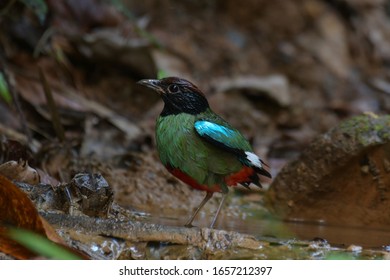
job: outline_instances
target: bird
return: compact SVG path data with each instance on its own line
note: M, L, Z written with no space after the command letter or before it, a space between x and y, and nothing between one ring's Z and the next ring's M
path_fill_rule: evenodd
M167 77L160 79L144 79L136 82L153 90L159 94L165 104L156 122L155 134L157 150L162 163L171 174L194 189L207 192L204 198L184 225L190 228L196 216L202 208L216 192L222 193L222 198L209 228L213 228L226 198L229 188L239 184L247 188L251 183L262 188L259 175L272 178L264 166L268 166L260 157L255 154L248 140L236 129L211 109L204 93L196 86L188 80L177 77Z

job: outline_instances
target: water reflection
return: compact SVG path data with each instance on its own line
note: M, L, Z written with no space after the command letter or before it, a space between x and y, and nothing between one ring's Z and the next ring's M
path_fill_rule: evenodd
M311 241L314 240L325 240L334 246L341 247L347 247L351 245L359 245L367 249L382 249L389 248L390 244L390 227L375 228L365 227L356 227L328 225L324 223L311 223L303 221L295 221L285 222L278 220L267 218L262 218L251 216L246 216L245 219L238 217L225 216L221 214L215 227L217 229L232 231L254 235L259 238L294 239ZM185 223L185 219L165 217L155 217L151 217L152 222L161 223L168 225L180 226ZM195 225L199 227L207 227L210 222L210 214L200 213Z

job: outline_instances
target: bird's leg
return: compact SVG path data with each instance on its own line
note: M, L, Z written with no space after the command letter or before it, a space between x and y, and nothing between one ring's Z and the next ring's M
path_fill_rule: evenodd
M225 194L224 192L220 203L218 207L214 217L211 224L210 225L210 229L212 229L213 228L216 221L221 210L227 196L227 191Z
M213 192L206 192L206 195L194 212L187 222L186 221L185 227L192 227L192 223L194 219L203 206L204 206L213 195Z

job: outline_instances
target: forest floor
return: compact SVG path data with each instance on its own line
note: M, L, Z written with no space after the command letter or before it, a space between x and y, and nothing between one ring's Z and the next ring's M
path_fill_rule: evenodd
M0 9L0 141L0 171L28 193L43 217L53 225L64 240L93 258L172 259L238 258L261 259L324 259L328 258L387 259L390 242L390 221L386 216L389 205L390 169L389 128L390 96L389 68L390 54L390 2L385 0L355 0L247 1L241 5L234 1L73 1L35 0L33 5L23 1L7 1ZM205 93L213 110L242 132L250 141L255 151L270 167L274 181L265 181L263 190L232 188L215 230L207 229L220 198L218 194L202 210L192 229L181 227L204 195L172 177L159 161L155 145L154 126L163 104L157 95L136 84L139 79L177 75L190 80ZM360 118L351 131L345 125L354 115Z

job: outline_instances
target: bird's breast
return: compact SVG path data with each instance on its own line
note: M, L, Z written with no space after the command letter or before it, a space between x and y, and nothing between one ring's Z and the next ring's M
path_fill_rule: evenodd
M176 166L182 161L184 161L188 152L189 146L188 144L192 141L195 141L194 136L193 125L195 120L194 116L185 114L180 114L176 115L170 115L158 118L156 126L156 140L157 148L161 160L164 165L169 164Z

